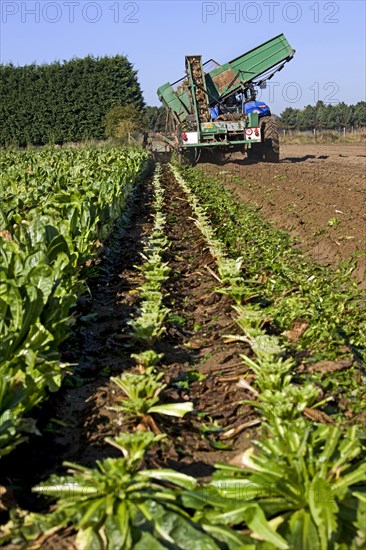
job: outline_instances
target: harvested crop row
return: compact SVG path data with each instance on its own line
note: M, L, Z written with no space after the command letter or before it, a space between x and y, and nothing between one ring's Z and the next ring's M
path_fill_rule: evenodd
M242 273L246 281L247 293L243 298L244 303L257 304L266 319L266 324L275 333L281 336L281 341L296 359L298 375L304 379L311 378L323 392L334 397L325 411L343 421L345 416L363 422L362 402L364 395L362 380L366 346L365 297L350 280L349 273L333 273L304 259L298 251L291 246L291 242L286 234L275 230L272 226L260 218L253 208L238 203L219 181L204 176L196 170L188 168L179 168L182 174L205 208L218 236L226 246L231 259L243 255ZM333 374L332 378L325 376L328 368Z
M144 282L138 289L141 302L136 317L128 323L131 328L131 338L144 347L144 351L130 356L135 360L139 373L124 373L117 377L112 378L112 382L117 385L124 395L120 402L114 409L125 417L140 420L140 429L146 429L151 428L157 435L161 432L155 420L156 416L163 415L182 418L187 413L192 411L194 405L190 402L170 403L161 403L160 393L168 386L161 381L165 373L158 371L157 364L164 359L164 354L158 354L154 349L154 343L162 337L166 331L164 322L169 310L163 303L164 296L162 288L169 276L170 270L167 263L163 261L162 256L169 246L169 242L164 233L166 222L166 217L163 211L164 193L160 182L161 168L158 164L152 182L154 197L152 206L153 214L153 228L142 254L143 262L139 269L144 277Z

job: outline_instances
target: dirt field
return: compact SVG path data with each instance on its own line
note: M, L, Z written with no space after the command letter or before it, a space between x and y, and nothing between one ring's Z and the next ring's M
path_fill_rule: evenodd
M288 231L295 239L300 248L321 264L336 267L340 261L349 259L355 254L356 268L353 275L360 283L361 287L366 288L366 145L340 144L331 145L285 145L281 147L281 160L279 164L251 164L235 161L220 165L201 164L197 166L208 173L218 175L229 189L234 191L240 200L257 206L261 214L279 228Z

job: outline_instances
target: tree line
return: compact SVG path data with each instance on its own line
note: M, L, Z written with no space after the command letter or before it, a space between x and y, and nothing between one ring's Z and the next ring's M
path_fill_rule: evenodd
M281 114L279 118L280 125L285 129L302 131L315 129L320 130L337 130L341 128L357 128L366 127L366 101L361 101L353 105L348 105L343 102L334 105L330 104L326 105L322 101L318 101L316 106L308 105L302 109L295 109L291 107L286 108Z
M96 58L92 56L80 59L41 65L33 64L21 67L11 65L0 65L0 84L2 92L2 100L0 104L0 144L4 146L13 145L24 146L30 144L40 145L105 138L104 120L107 112L116 105L132 105L140 111L144 106L143 96L137 77L137 72L125 56L117 56Z

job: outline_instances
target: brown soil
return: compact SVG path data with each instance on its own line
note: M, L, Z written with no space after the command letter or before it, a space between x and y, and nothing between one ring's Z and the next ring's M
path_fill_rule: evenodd
M366 145L340 144L330 145L285 145L281 147L281 159L279 164L266 163L230 162L222 165L208 164L199 164L198 168L208 173L217 175L229 189L234 191L239 200L258 207L260 213L279 228L288 231L295 239L302 251L309 255L320 264L336 267L340 261L348 260L355 254L356 268L353 275L362 288L366 287Z

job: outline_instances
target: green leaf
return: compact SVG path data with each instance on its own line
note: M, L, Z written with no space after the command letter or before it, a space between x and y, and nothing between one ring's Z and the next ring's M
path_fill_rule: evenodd
M106 510L106 501L105 496L89 502L86 511L77 524L81 527L84 527L90 525L95 525L99 523L103 516Z
M21 329L24 311L23 308L23 304L21 295L15 283L8 281L6 285L1 285L0 288L1 297L8 305L12 316L12 320L14 324L15 329L17 330Z
M132 537L130 525L130 515L129 508L126 502L120 502L117 509L113 515L109 515L105 523L105 533L108 540L108 547L112 549L117 548L129 549L132 545Z
M104 546L103 541L98 532L95 531L93 527L89 527L84 530L79 530L76 537L76 547L80 550L92 549L95 550L103 550Z
M183 403L176 403L160 405L156 405L149 408L148 414L157 413L169 416L178 417L182 418L189 412L193 411L193 402L185 402Z
M261 484L257 483L251 479L233 478L215 479L210 485L216 489L223 498L228 499L232 499L238 501L238 499L248 501L263 493L264 488Z
M38 322L32 326L29 331L27 337L24 342L24 348L35 349L43 347L54 339L52 335L40 322Z
M255 550L257 545L249 536L242 535L231 529L229 529L220 525L215 525L204 523L202 523L202 526L207 533L208 533L218 541L225 544L228 550Z
M114 438L106 438L106 442L117 448L122 452L124 456L132 461L141 461L145 453L148 449L166 436L165 434L154 435L153 433L144 431L138 431L134 433L121 433Z
M68 498L71 495L95 495L99 492L97 487L90 484L86 485L88 486L78 483L74 483L70 482L65 484L49 485L45 482L40 485L33 487L32 491L51 496L64 497Z
M233 525L243 524L246 520L245 512L253 506L251 502L237 504L232 500L227 502L226 511L218 513L219 512L208 510L205 515L208 520L214 524Z
M265 541L269 542L273 544L281 550L286 550L290 548L287 542L277 533L272 529L263 512L258 505L252 504L244 512L245 521L249 528L258 536Z
M143 470L139 472L139 476L157 479L155 480L167 481L185 489L191 490L195 488L197 484L197 480L194 478L185 474L183 474L174 470L166 469L153 469L151 470Z
M287 538L288 542L297 550L318 550L320 547L320 543L316 526L309 512L304 510L298 510L291 515L289 522L290 532Z
M337 529L337 514L339 510L338 506L335 501L335 496L331 485L325 480L316 475L310 484L309 503L311 514L314 522L318 527L322 548L327 548L330 540Z
M43 264L35 267L30 271L28 277L30 282L35 286L40 289L42 293L43 303L45 305L52 291L54 283L54 274L52 269L50 266Z
M144 505L149 511L150 516L154 524L158 536L169 543L174 544L174 547L184 550L219 550L219 547L212 537L202 531L200 525L194 523L177 514L170 510L167 510L158 504L154 502L147 501Z
M141 536L141 537L138 542L134 544L133 549L134 550L166 550L168 546L163 546L151 533L144 531Z
M364 481L366 477L366 464L364 461L360 466L353 471L345 475L338 481L333 484L333 490L335 494L353 485L357 485L359 483Z

